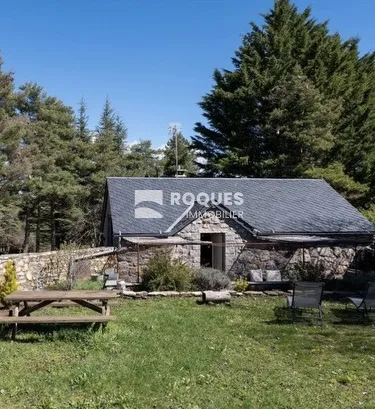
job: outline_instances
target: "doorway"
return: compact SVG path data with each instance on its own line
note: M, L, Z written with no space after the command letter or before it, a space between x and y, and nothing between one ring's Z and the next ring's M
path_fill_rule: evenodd
M225 233L201 233L201 241L208 241L218 245L205 244L201 245L201 250L200 265L203 267L208 267L217 269L225 272Z

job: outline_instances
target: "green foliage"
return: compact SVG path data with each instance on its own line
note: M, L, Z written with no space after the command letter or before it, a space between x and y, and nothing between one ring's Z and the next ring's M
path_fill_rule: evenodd
M216 291L224 289L231 289L231 282L228 276L223 272L219 270L211 268L204 267L199 269L195 271L194 276L194 284L197 289L201 291L210 290L216 290Z
M284 279L287 279L291 281L322 281L322 275L324 271L324 266L319 264L315 265L308 263L298 263L296 264L288 265L286 269L282 274Z
M368 218L368 220L374 224L375 224L375 205L373 202L372 205L371 203L367 209L362 209L361 211L364 216Z
M4 297L18 290L18 284L16 278L16 271L15 262L9 259L6 263L5 267L4 276L2 279L2 283L0 283L0 302L4 304L5 305Z
M251 22L251 31L243 36L243 42L233 58L233 68L214 72L214 88L199 102L208 125L197 122L192 143L205 160L199 165L207 176L284 177L323 177L349 199L355 205L366 209L373 201L375 190L375 145L374 141L375 121L375 57L373 53L360 56L356 39L342 40L338 34L331 34L326 23L320 23L311 17L311 8L299 12L296 6L288 0L276 0L273 9L263 16L265 22L261 27Z
M157 177L161 176L162 172L162 164L159 157L160 155L160 151L153 149L152 146L151 141L147 140L142 140L132 145L131 146L127 155L126 156L126 169L127 175L135 177Z
M369 191L369 187L365 184L355 181L352 177L345 173L344 167L342 163L334 162L324 168L318 167L312 167L305 171L305 175L309 177L316 178L320 178L326 180L330 185L343 194L354 203L358 203Z
M170 252L168 251L159 250L150 258L146 266L142 272L142 283L145 290L150 291L167 291L171 290L176 291L183 291L190 290L192 285L192 271L188 266L179 260L172 259Z
M233 290L237 291L238 292L243 292L247 290L249 285L249 283L247 280L243 279L236 279L232 284Z

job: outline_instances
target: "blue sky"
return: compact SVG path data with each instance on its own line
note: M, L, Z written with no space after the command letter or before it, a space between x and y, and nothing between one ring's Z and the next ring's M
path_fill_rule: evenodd
M90 125L95 127L107 94L115 108L127 125L129 141L151 139L156 148L168 140L167 126L171 122L181 122L184 136L192 136L194 123L203 119L197 103L212 86L212 73L215 68L231 68L231 58L241 42L241 36L249 30L249 21L262 22L259 14L267 11L274 4L271 0L50 0L19 0L1 2L0 15L0 49L5 62L5 69L14 71L17 85L29 81L34 81L43 86L49 94L56 96L75 109L82 95L89 105ZM309 5L313 7L313 15L320 20L330 19L330 30L340 32L343 37L358 36L361 40L361 51L365 52L374 49L375 27L372 22L375 11L375 0L297 0L296 4L301 9Z

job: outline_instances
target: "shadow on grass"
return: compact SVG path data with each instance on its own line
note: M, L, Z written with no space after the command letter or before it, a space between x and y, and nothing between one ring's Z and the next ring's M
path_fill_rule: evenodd
M343 308L330 308L324 315L323 321L332 325L357 326L363 326L374 325L374 317L369 316L369 319L363 316L362 312L355 309L342 307ZM275 319L270 321L265 321L265 323L270 325L275 324L281 324L288 325L300 323L303 324L320 325L319 317L317 312L312 310L296 310L295 321L293 319L291 309L284 307L275 307L274 310Z
M78 324L67 324L51 325L39 324L34 326L32 325L25 325L19 324L17 328L17 333L14 341L18 343L35 343L43 341L54 341L81 342L86 340L91 337L93 333L103 330L94 324L76 323ZM0 327L0 340L11 340L12 325L4 325ZM23 336L27 334L27 338Z
M288 325L297 324L318 325L322 325L317 311L309 310L296 310L294 320L291 309L287 307L281 307L277 306L273 308L275 319L270 321L263 321L269 325Z
M332 321L332 325L358 325L362 326L371 325L374 321L372 316L368 318L363 315L362 311L359 311L353 308L348 308L342 307L344 308L333 308L330 310L333 315L340 320L336 321Z

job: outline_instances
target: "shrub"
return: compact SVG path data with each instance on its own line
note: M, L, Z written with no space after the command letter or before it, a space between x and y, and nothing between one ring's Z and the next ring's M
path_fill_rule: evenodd
M18 289L18 285L16 279L16 269L14 261L10 260L8 260L5 266L5 271L3 281L1 285L0 286L0 301L3 305L7 306L4 300L5 297L13 292L17 291Z
M323 272L324 272L324 268L322 264L315 265L307 263L304 264L300 263L298 264L294 264L288 267L283 273L283 277L292 281L321 281Z
M233 289L238 292L243 292L247 290L249 284L247 280L245 279L238 279L234 281L233 285Z
M367 286L368 282L375 281L375 272L374 271L370 272L361 272L357 274L348 272L341 278L337 279L333 279L326 282L325 288L328 290L332 290L351 291L360 292L365 290Z
M159 250L150 258L142 273L142 287L148 291L184 291L192 289L192 271L188 266L179 260L173 260L169 251Z
M231 288L231 283L229 278L226 274L219 270L211 268L201 268L195 272L194 283L197 289L202 291L209 290L218 290L227 289Z
M56 281L47 285L45 288L46 290L55 291L67 291L72 289L72 287L71 283L67 280L62 280L60 281Z

